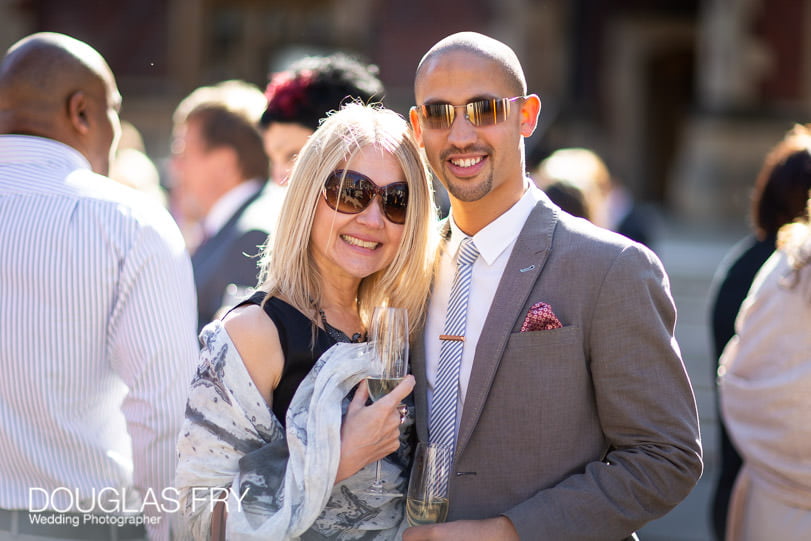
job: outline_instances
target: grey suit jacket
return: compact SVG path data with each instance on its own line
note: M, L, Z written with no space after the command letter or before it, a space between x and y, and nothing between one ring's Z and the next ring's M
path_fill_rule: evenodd
M198 311L198 332L213 319L222 305L226 288L231 283L241 286L256 287L258 278L258 255L266 241L276 217L263 212L265 208L272 207L265 199L264 190L260 190L243 204L216 234L198 247L191 257L197 293Z
M675 311L665 271L656 256L642 245L564 213L544 196L526 221L502 277L478 344L461 419L451 482L449 520L487 518L503 514L511 519L522 539L567 540L619 540L671 509L690 492L702 473L701 447L695 398L674 337ZM413 369L416 379L417 428L421 440L427 439L424 346L421 340L414 351ZM518 332L529 308L540 300L550 304L563 328L523 333Z

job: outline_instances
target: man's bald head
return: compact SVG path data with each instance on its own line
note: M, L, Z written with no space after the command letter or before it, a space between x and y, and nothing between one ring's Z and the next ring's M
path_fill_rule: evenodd
M45 32L29 35L11 46L0 64L0 133L34 135L54 139L74 147L86 156L96 171L106 173L107 161L119 131L117 115L120 99L113 74L103 57L88 44L63 34ZM110 109L114 109L115 119L110 118Z
M422 73L437 59L448 53L457 52L465 52L482 57L494 62L500 67L507 82L513 90L515 95L525 95L527 91L526 80L519 60L514 51L504 43L482 34L474 32L461 32L450 35L437 43L422 57L417 69L415 79L415 88L419 85Z

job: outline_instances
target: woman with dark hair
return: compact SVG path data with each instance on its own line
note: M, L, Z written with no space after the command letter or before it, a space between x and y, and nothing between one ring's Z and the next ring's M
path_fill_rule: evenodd
M811 133L808 126L797 125L769 152L758 175L752 192L751 211L752 233L737 244L725 258L716 273L713 288L715 292L711 312L713 341L715 357L717 360L734 334L735 318L758 270L775 250L778 230L782 226L803 216L806 209L806 202L811 184ZM712 506L712 523L716 539L720 541L725 538L727 512L731 490L741 465L741 458L730 440L722 417L719 412L720 470Z
M351 101L360 101L364 103L381 102L385 89L378 76L378 68L374 65L367 65L343 53L336 53L328 56L309 56L296 61L286 70L273 74L265 91L267 107L260 121L266 151L270 159L272 167L272 180L281 185L286 184L295 158L307 140L330 111L338 110L342 104Z

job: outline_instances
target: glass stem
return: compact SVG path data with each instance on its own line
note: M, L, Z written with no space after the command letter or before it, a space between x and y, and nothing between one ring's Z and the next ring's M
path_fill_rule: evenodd
M381 479L382 469L382 459L376 462L375 486L380 486L382 483Z

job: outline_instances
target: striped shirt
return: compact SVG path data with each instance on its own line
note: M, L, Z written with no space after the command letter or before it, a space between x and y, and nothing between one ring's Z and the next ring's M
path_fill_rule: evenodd
M180 232L168 213L139 193L91 172L89 162L75 150L51 139L0 134L0 392L0 508L84 511L103 488L106 498L132 499L134 493L161 495L162 488L170 485L174 474L176 437L182 422L188 386L197 361L196 302L191 265ZM161 520L159 528L150 532L154 539L168 539L168 520ZM148 516L170 504L142 505ZM120 510L123 505L108 502L105 508Z

